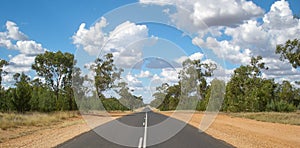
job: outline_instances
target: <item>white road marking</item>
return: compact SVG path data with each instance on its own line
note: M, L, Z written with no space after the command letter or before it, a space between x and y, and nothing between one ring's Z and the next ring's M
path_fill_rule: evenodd
M144 135L143 144L143 148L146 148L146 144L147 134L147 121L148 117L147 116L147 111L146 113L145 122Z
M140 137L139 141L138 148L141 148L142 147L143 137Z

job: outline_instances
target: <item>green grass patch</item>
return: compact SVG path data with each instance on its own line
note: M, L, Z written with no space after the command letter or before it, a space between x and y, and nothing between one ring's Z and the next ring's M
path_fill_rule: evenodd
M264 112L246 113L230 113L231 116L236 117L246 118L255 120L259 121L277 123L287 124L296 125L300 125L300 111L296 111L298 112L291 112L287 113L283 112Z
M76 117L78 116L78 112L73 111L70 111L66 112L62 112L44 113L40 113L34 112L22 114L14 113L0 113L0 128L3 130L5 130L9 128L15 128L19 126L47 126L56 122L58 122L72 117Z

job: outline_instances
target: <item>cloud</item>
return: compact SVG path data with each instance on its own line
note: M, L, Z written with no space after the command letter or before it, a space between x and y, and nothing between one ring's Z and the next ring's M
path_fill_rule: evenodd
M12 82L13 80L12 76L15 73L29 72L31 70L31 66L33 63L36 55L39 54L44 53L47 49L43 48L41 44L29 39L25 34L20 31L19 32L19 28L16 23L10 21L6 21L6 29L4 32L0 32L0 47L3 47L10 50L16 50L20 53L14 56L10 55L9 56L9 65L4 67L4 70L8 72L9 74L3 77L4 82Z
M126 76L126 81L128 84L130 88L144 87L143 86L142 81L138 80L138 78L134 76L130 73L129 72Z
M293 27L296 25L298 25L298 21L297 20L293 18L293 14L289 6L289 4L287 1L281 0L282 1L277 1L271 6L270 10L263 18L264 23L266 27L274 29L282 29L283 26L287 28Z
M195 52L197 53L194 53L189 56L183 56L177 59L175 59L175 62L179 63L177 64L182 64L184 61L188 59L193 60L199 60L200 59L201 61L204 56L204 54L199 52Z
M114 52L113 54L115 61L115 62L118 67L125 68L130 68L135 67L137 63L139 63L142 59L142 54L141 49L122 49L122 50L118 52Z
M198 35L192 39L192 43L202 48L211 49L217 57L230 62L235 65L248 64L252 56L260 55L264 57L264 61L269 68L269 71L264 71L266 76L273 78L288 77L295 80L295 75L299 75L299 72L291 67L289 63L283 62L279 60L279 55L275 55L275 49L277 44L284 44L286 40L297 38L300 33L300 26L299 19L293 19L293 13L290 8L288 2L283 0L274 2L271 7L269 12L265 13L261 8L250 1L242 0L220 0L216 1L202 0L190 0L192 1L177 0L173 1L169 0L156 0L152 1L148 0L140 0L140 3L144 4L167 5L173 4L177 9L176 13L167 12L170 16L172 22L180 29L186 30ZM178 63L180 63L189 57L185 56L174 60Z
M177 8L177 12L170 14L172 22L176 24L176 26L180 28L191 32L195 31L199 31L199 29L204 29L208 27L215 26L235 26L238 24L243 23L244 20L246 20L263 15L264 11L259 7L250 1L242 0L195 0L161 0L140 0L140 3L145 4L168 5L173 5Z
M0 47L3 47L9 49L13 49L14 47L13 43L11 42L12 41L6 38L7 37L4 33L0 32Z
M182 68L163 68L159 74L154 74L151 79L152 83L158 84L157 86L162 84L163 83L168 83L170 85L177 84L179 80L178 78L178 74L181 69Z
M111 49L121 47L125 47L129 45L127 44L131 44L142 39L144 39L148 37L148 29L146 25L137 25L128 21L125 22L117 26L113 31L109 33L108 45L106 45L107 50L108 49Z
M4 71L8 72L8 74L3 77L3 81L7 83L12 83L14 82L13 75L16 73L23 73L21 72L27 73L31 71L31 66L34 61L35 57L36 56L28 56L24 54L19 54L13 57L9 60L9 65L8 65L4 67Z
M5 27L6 25L6 31L4 32L0 32L0 46L8 49L14 49L16 48L14 44L13 45L12 41L21 40L27 40L27 36L21 32L20 33L19 28L14 22L8 21L7 20Z
M104 54L109 53L113 54L117 65L124 68L129 68L133 66L142 59L142 53L141 51L143 47L143 43L138 42L148 37L148 29L146 25L137 25L131 22L127 21L117 26L109 33L106 33L102 30L109 24L103 16L99 22L87 29L85 27L87 26L83 23L81 24L77 32L72 36L73 42L78 48L82 48L91 55L97 55L101 50Z
M205 40L197 37L195 38L194 38L192 42L196 45L200 47L204 47L212 50L219 58L223 58L235 64L237 63L240 64L245 64L249 63L252 55L251 50L247 48L248 49L244 49L242 48L237 44L233 44L232 42L225 40L219 41L215 38L211 37L209 37Z
M264 10L250 1L242 0L219 0L215 1L205 0L193 0L189 1L181 0L152 0L140 0L140 3L145 4L152 4L164 6L167 5L173 5L178 9L174 14L169 11L165 12L169 14L171 21L180 29L196 34L196 37L193 38L192 43L202 48L210 49L217 57L236 65L244 64L243 65L249 64L251 57L259 55L263 56L264 60L263 60L269 68L269 70L263 72L265 77L279 79L283 77L292 80L297 80L297 75L300 75L299 70L293 69L289 63L280 61L279 56L275 54L276 45L283 44L289 39L297 38L300 33L300 23L299 19L295 19L287 1L283 0L274 2L271 7L269 12L264 13ZM174 60L178 63L181 63L189 57L187 55ZM234 70L223 69L222 71L226 73L226 76Z
M164 68L160 74L160 75L162 78L163 82L166 82L170 84L178 83L179 79L178 78L178 74L179 70L178 72L179 69L168 68Z
M294 19L293 14L291 10L287 1L282 0L274 3L271 7L270 11L263 15L261 22L257 20L252 19L245 21L241 24L237 26L229 26L219 29L223 36L227 36L227 38L223 39L217 36L213 36L208 34L200 34L193 39L193 44L210 49L220 58L222 58L235 64L248 64L250 60L251 56L255 56L259 55L263 56L264 60L263 60L270 69L264 72L264 76L267 78L274 78L279 79L283 77L292 81L297 80L295 75L300 75L299 71L293 69L289 63L280 61L279 56L275 54L276 45L280 44L284 44L288 39L292 39L297 38L300 33L300 23L299 19Z
M207 0L200 0L196 2L195 1L193 8L193 12L192 17L195 25L200 25L204 22L207 26L234 26L241 23L245 20L262 15L263 14L263 10L259 7L255 5L252 1L240 0L213 0L215 1Z
M148 78L152 76L151 72L147 70L145 71L141 70L140 74L136 75L136 77L141 78Z
M17 41L16 45L16 49L17 49L23 54L31 55L35 55L40 54L45 52L46 50L47 49L43 48L41 44L35 42L35 41L30 40L28 41Z
M86 25L85 23L82 23L76 33L72 36L73 42L77 47L77 48L81 48L81 47L90 54L97 54L101 49L104 45L105 41L107 37L107 33L106 35L102 30L107 24L106 19L103 17L102 17L99 22L95 23L95 25L90 27L89 29L85 29Z
M24 54L19 54L11 58L9 62L10 62L9 65L16 66L25 66L27 67L31 66L34 61L35 57L33 56L28 56Z
M7 21L6 24L7 34L7 38L14 40L26 40L28 39L26 35L23 33L19 31L19 27L16 24L16 23L9 21Z

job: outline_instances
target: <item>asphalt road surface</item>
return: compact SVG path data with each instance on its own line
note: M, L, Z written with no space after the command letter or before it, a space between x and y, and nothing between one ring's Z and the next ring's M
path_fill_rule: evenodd
M152 112L149 108L145 108L143 112L131 114L117 119L100 126L86 133L84 133L60 145L57 147L66 148L113 148L134 147L143 148L147 147L156 148L199 148L203 147L208 148L223 148L234 147L222 141L214 138L208 135L203 132L199 132L198 129L191 126L181 121L156 113Z

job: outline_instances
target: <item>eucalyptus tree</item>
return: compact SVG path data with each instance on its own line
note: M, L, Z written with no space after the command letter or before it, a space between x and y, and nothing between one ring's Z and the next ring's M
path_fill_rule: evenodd
M97 58L94 63L89 68L95 72L94 80L95 82L96 92L97 92L100 99L104 99L105 97L103 93L103 92L108 90L116 86L115 84L115 80L119 79L121 74L123 70L116 67L114 63L113 56L111 53L109 53L105 55L103 59L101 58Z
M6 74L6 73L3 69L4 66L8 65L8 62L4 60L0 59L0 110L6 110L10 107L8 107L8 103L6 102L8 102L5 96L8 96L5 93L5 91L2 86L2 76Z
M238 68L234 70L234 73L231 78L226 87L226 93L223 106L223 110L236 112L241 111L262 111L266 108L260 106L265 106L270 98L266 98L263 94L273 94L273 81L269 81L261 78L262 72L263 69L267 70L268 69L265 65L265 63L261 62L262 58L260 55L256 57L252 57L250 64L246 65L247 66L242 65ZM270 87L271 89L262 89L269 83L271 83ZM261 91L268 91L267 93Z
M275 52L276 54L280 54L280 60L285 61L283 60L288 60L291 64L293 68L299 68L300 66L300 41L299 39L295 39L293 40L289 40L284 44L280 44L276 46L276 50ZM298 80L297 79L296 84L300 85L300 80Z
M62 53L61 51L55 52L50 52L46 51L45 53L37 55L35 59L33 66L32 64L32 69L36 71L37 75L42 77L44 78L47 85L49 87L54 91L56 98L56 105L57 109L60 109L59 98L60 91L63 90L71 85L72 71L74 63L74 55L70 53Z
M0 87L2 87L2 77L5 73L6 75L6 73L3 69L4 66L8 65L8 62L5 60L0 59Z
M180 100L179 102L180 108L185 109L194 109L196 106L199 100L204 99L207 90L208 84L206 80L207 78L212 76L213 72L217 67L217 65L213 63L207 63L201 62L201 60L200 59L196 60L192 60L188 59L183 62L182 67L183 67L181 71L179 73L180 90L179 91L181 92L180 96Z
M283 60L287 59L291 64L294 68L296 68L300 67L300 41L299 39L295 39L293 40L289 40L284 44L280 44L276 46L276 54L280 54L280 59Z
M165 104L168 104L168 101L166 100L165 99L167 92L167 88L168 90L169 85L168 83L163 83L161 86L157 86L156 88L156 92L152 94L152 98L153 96L154 98L150 103L151 106L157 108L158 108Z

